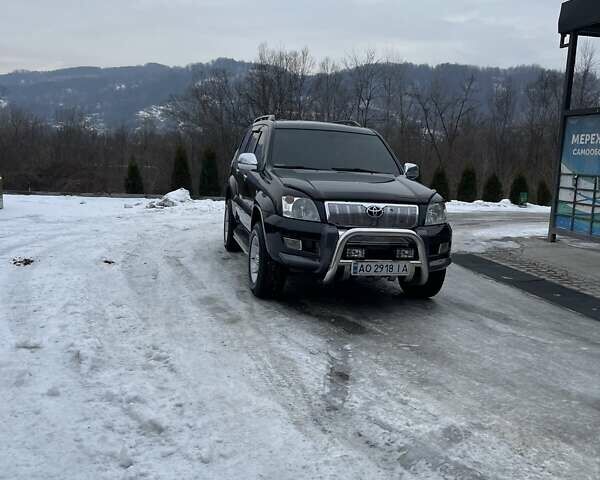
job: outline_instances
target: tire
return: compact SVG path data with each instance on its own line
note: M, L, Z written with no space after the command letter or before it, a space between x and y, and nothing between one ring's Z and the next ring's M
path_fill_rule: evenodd
M424 285L420 285L405 283L401 280L399 280L400 285L405 295L410 298L421 299L425 299L433 297L439 293L444 283L446 274L446 270L441 270L439 271L431 272L427 281Z
M237 225L233 215L231 203L231 199L228 199L225 204L224 223L223 231L224 233L224 246L227 251L232 252L239 252L241 249L234 237L233 233Z
M285 282L286 272L283 266L274 261L269 255L267 251L263 230L260 223L257 223L250 234L248 258L248 277L251 290L256 297L264 299L269 299L278 297L282 292Z

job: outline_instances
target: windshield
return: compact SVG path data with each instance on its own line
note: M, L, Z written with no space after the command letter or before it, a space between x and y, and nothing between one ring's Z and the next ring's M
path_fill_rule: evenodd
M347 132L303 129L277 129L274 140L272 160L273 166L285 168L298 168L320 170L353 171L399 175L400 171L394 159L379 136Z

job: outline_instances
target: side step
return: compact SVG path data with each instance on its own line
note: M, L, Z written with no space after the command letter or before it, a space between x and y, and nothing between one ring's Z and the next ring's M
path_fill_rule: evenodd
M249 250L249 235L245 229L239 224L234 231L233 236L236 241L245 254L248 254Z

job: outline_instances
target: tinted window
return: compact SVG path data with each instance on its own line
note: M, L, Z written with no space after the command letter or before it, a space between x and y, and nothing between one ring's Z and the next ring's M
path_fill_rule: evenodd
M256 156L259 163L262 161L262 156L263 158L264 152L265 144L267 136L264 131L262 132L258 141L254 152Z
M244 151L246 153L254 153L256 146L261 135L261 131L253 131L249 142L247 146Z
M249 139L252 132L250 128L245 134L242 140L238 149L240 153L242 153L246 151L245 148L248 142L248 138Z
M392 156L383 142L378 136L334 131L290 129L277 129L273 146L272 161L275 166L291 168L307 168L319 170L362 170L399 175L400 171Z

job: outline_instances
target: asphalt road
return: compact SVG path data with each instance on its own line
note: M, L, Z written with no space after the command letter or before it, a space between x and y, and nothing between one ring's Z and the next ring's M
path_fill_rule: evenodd
M219 213L203 216L192 210L185 214L147 213L109 219L18 219L6 224L19 238L0 246L0 259L5 266L9 258L28 252L37 262L20 270L0 268L0 396L0 478L161 478L546 479L598 480L600 471L600 324L453 265L441 294L432 301L407 300L394 282L363 280L323 287L302 276L291 280L281 301L259 302L247 291L245 256L223 251ZM524 214L453 215L458 246L483 241L488 233L517 225L541 227L545 216ZM24 338L40 342L17 343Z

